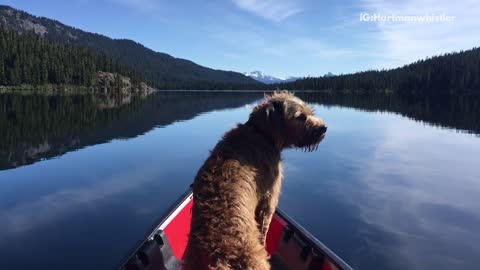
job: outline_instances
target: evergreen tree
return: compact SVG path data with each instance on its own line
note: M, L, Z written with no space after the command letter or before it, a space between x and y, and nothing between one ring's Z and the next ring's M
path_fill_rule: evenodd
M3 53L4 52L0 51L0 85L2 85L6 84L5 70L4 65L4 58Z
M103 71L115 73L119 73L124 76L130 75L137 78L141 77L128 68L102 54L95 53L87 49L50 41L38 36L33 33L26 33L20 34L0 28L0 85L11 85L30 84L34 85L51 84L66 84L90 86L95 78L98 71Z
M480 92L480 48L476 48L469 50L446 54L425 59L402 67L389 70L374 70L331 77L310 77L302 79L289 83L271 85L269 89L312 90L318 90L341 91L345 90L360 91L383 91L388 90L403 93L417 92L430 93L436 93L457 91Z

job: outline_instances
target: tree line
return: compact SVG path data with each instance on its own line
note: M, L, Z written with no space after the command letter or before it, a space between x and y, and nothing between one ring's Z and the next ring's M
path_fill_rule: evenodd
M87 48L95 52L101 53L133 69L149 81L151 85L158 89L254 89L262 84L253 79L237 72L217 70L201 66L189 60L174 57L164 53L154 51L134 41L125 39L114 39L98 34L86 32L76 28L65 25L55 20L34 16L25 12L6 6L0 5L0 25L4 25L7 29L22 33L31 31L24 22L33 23L43 28L42 37L51 41Z
M98 71L117 73L131 78L134 84L139 82L142 78L136 72L113 59L85 48L50 41L32 33L28 32L20 34L14 31L10 31L0 27L0 85L18 86L22 84L37 85L53 84L62 85L68 85L91 86L95 83L96 73Z
M147 83L158 89L233 90L241 90L252 89L265 90L286 89L291 90L368 91L389 91L401 93L422 92L420 93L480 92L480 48L475 48L470 50L446 54L421 60L405 66L388 70L373 70L343 75L328 77L310 77L287 83L268 85L258 83L214 80L209 77L203 79L189 78L156 77ZM103 71L117 73L130 78L134 84L145 81L145 77L154 78L145 69L141 72L135 71L130 64L124 64L125 60L115 59L99 51L76 45L54 41L42 37L31 32L18 32L0 27L0 85L14 85L29 84L33 85L56 84L60 85L65 84L91 86L95 83L96 71ZM177 69L176 73L189 72ZM136 57L139 62L144 59ZM128 54L128 50L123 52Z
M339 91L343 90L362 91L390 91L402 93L403 92L441 93L456 92L480 92L480 48L473 48L471 50L449 53L417 61L411 64L398 68L387 70L374 70L330 77L311 77L302 79L289 83L272 85L272 89L309 90L324 90Z
M131 78L133 85L143 81L158 89L181 89L212 90L235 89L257 89L260 84L247 82L224 82L205 79L201 80L197 79L188 80L167 78L151 81L145 80L145 74L133 71L130 65L124 65L121 61L94 50L76 45L54 41L42 37L32 32L24 32L20 33L0 27L0 85L15 86L24 84L31 85L41 85L50 84L63 85L94 86L97 72L102 71L119 74ZM118 76L114 83L116 88L120 82Z

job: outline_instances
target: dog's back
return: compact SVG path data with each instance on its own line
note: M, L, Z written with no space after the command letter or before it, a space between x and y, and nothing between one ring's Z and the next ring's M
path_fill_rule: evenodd
M259 241L262 237L258 229L256 215L259 198L263 192L262 187L258 182L266 183L265 178L275 179L280 172L269 168L277 168L280 161L280 153L272 147L257 147L262 144L262 138L252 132L244 125L239 125L237 128L227 133L214 149L209 157L199 171L193 185L194 202L192 213L191 231L188 245L184 260L186 270L205 269L203 265L210 265L208 269L269 269L265 247Z

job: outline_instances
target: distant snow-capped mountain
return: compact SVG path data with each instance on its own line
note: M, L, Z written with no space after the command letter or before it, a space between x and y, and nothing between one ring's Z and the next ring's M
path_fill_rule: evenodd
M266 84L271 84L278 83L295 81L296 80L300 78L290 76L285 78L280 78L268 75L260 71L254 71L252 72L245 72L244 75Z
M336 76L336 75L330 72L329 72L322 77L332 77Z

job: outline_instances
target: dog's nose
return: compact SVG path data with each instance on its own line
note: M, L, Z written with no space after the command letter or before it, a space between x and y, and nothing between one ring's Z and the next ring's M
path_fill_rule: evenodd
M319 128L319 129L322 134L326 132L327 131L327 127L328 126L324 125Z

